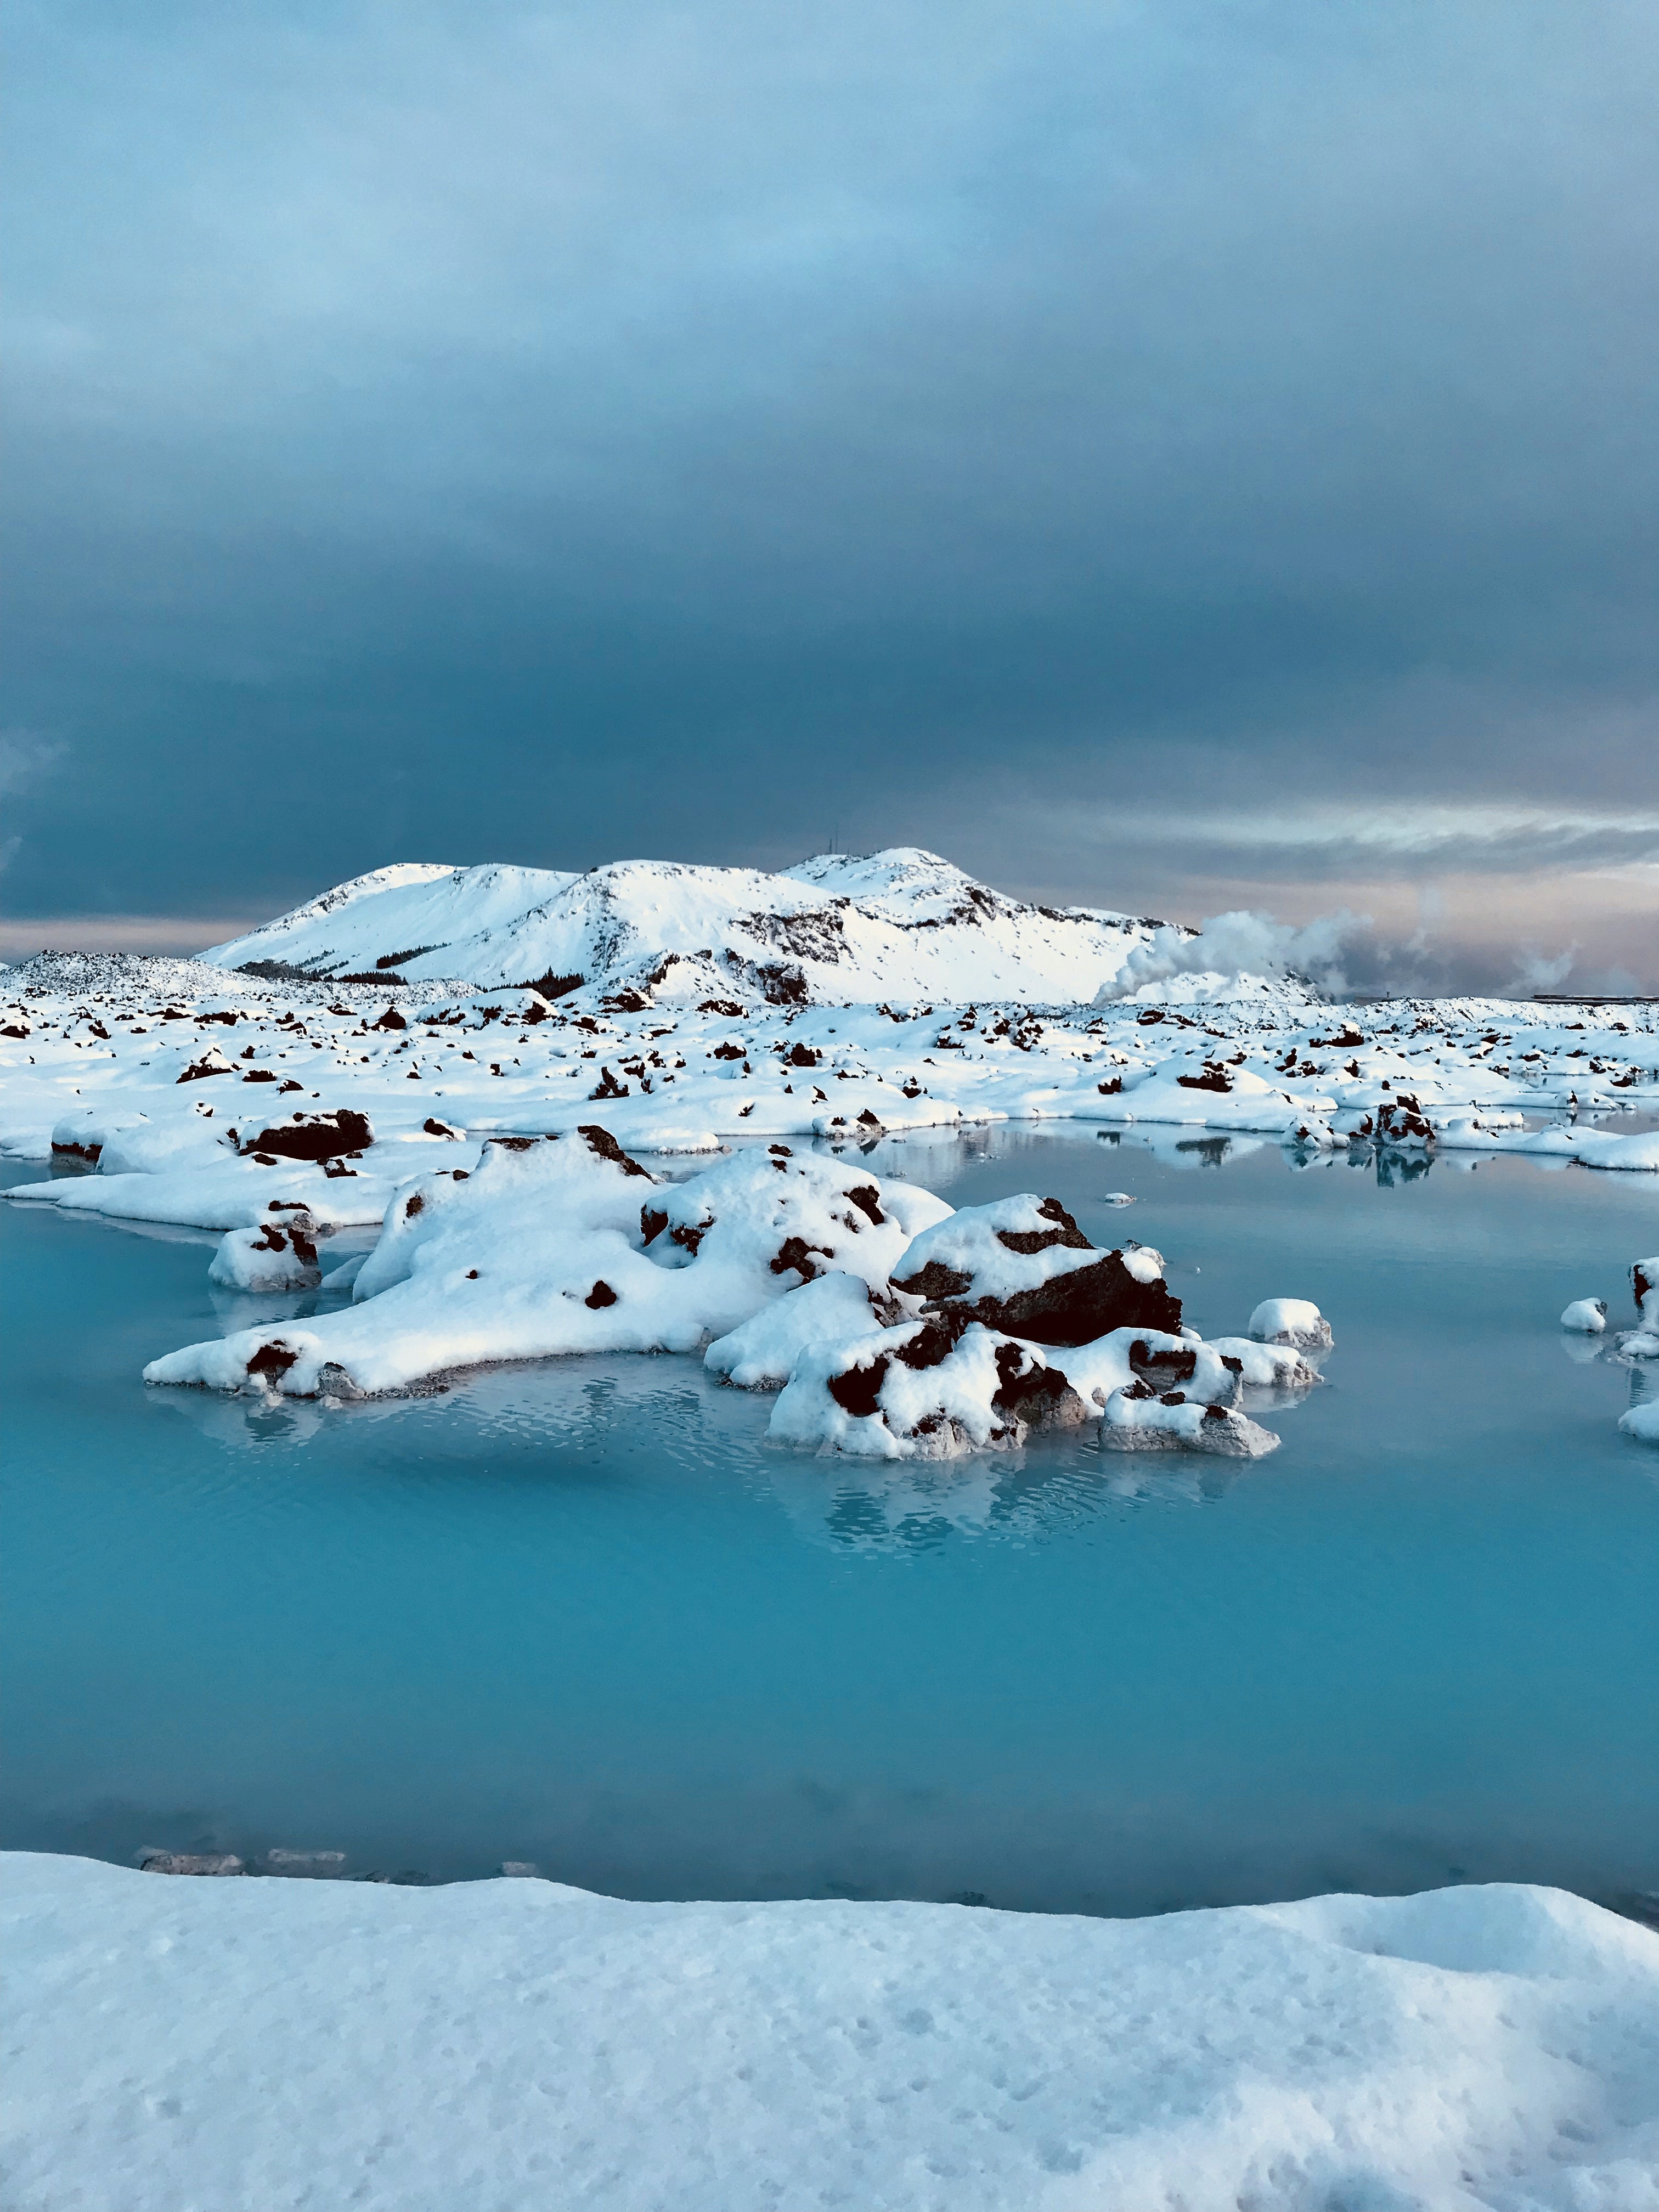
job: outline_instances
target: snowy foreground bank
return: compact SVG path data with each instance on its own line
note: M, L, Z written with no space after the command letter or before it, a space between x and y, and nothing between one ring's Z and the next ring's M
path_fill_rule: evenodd
M1342 1897L1117 1923L909 1903L636 1904L525 1879L416 1891L338 1882L167 1880L75 1858L15 1854L0 1858L7 1959L5 2201L14 2212L210 2212L352 2205L380 2212L520 2212L580 2203L643 2212L801 2212L828 2206L1003 2212L1329 2212L1334 2206L1443 2212L1644 2212L1659 2203L1659 1936L1560 1891L1502 1885L1393 1899Z

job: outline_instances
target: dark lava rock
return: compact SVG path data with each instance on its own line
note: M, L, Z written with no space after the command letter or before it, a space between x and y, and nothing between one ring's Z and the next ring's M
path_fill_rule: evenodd
M1233 1088L1232 1079L1226 1065L1208 1060L1203 1066L1202 1072L1196 1075L1183 1074L1176 1077L1176 1083L1182 1087L1221 1094L1230 1093Z
M975 1320L1004 1334L1060 1346L1080 1346L1119 1328L1128 1327L1177 1334L1182 1306L1160 1278L1143 1282L1129 1269L1121 1250L1112 1250L1093 1261L1053 1274L1032 1286L1001 1295L981 1290L973 1274L937 1258L893 1279L895 1288L966 1321ZM1042 1229L995 1231L996 1241L1013 1254L1027 1258L1056 1248L1087 1252L1094 1249L1064 1206L1050 1197L1036 1209Z
M1129 1272L1119 1250L1103 1254L1098 1261L1049 1279L1047 1282L1006 1298L980 1297L966 1309L971 1317L1000 1332L1044 1344L1067 1346L1084 1345L1116 1328L1133 1326L1175 1334L1180 1328L1182 1307L1160 1278L1144 1284Z
M996 1231L997 1241L1009 1250L1026 1255L1057 1247L1083 1249L1093 1249L1074 1218L1057 1199L1048 1198L1039 1205L1036 1213L1050 1225L1041 1231L1028 1231L1001 1230Z
M344 1109L313 1115L297 1111L289 1121L267 1127L246 1139L240 1147L243 1156L257 1152L318 1162L331 1160L343 1154L358 1152L374 1143L374 1133L367 1116L356 1109Z
M1006 1420L1019 1419L1035 1431L1079 1425L1091 1417L1091 1410L1060 1370L1039 1364L1018 1345L1006 1342L997 1348L996 1363L1001 1383L993 1401L994 1410Z
M576 1133L595 1156L621 1168L625 1175L642 1178L651 1183L657 1180L649 1171L626 1152L610 1132L599 1125L580 1125Z
M827 1258L833 1256L828 1248L810 1247L800 1236L792 1236L785 1239L770 1263L770 1271L777 1275L793 1270L800 1273L804 1281L813 1280L820 1271L811 1255L816 1252Z
M285 1372L296 1363L299 1354L276 1339L259 1346L247 1364L246 1371L251 1375L258 1374L275 1376Z

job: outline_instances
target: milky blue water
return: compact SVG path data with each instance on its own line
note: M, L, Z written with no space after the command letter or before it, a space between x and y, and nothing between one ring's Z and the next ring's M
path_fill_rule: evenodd
M214 1303L207 1237L125 1231L4 1206L3 1844L128 1857L142 1847L343 1848L355 1868L469 1875L521 1857L573 1882L629 1895L980 1895L996 1904L1114 1911L1468 1879L1544 1879L1600 1896L1659 1887L1659 1455L1617 1435L1632 1371L1568 1358L1555 1318L1570 1297L1599 1292L1626 1311L1629 1261L1659 1248L1659 1179L1445 1161L1391 1186L1343 1159L1295 1173L1279 1149L1010 1129L977 1139L889 1142L872 1163L972 1202L1023 1189L1058 1193L1098 1240L1154 1243L1200 1331L1238 1329L1263 1295L1312 1297L1337 1329L1326 1389L1269 1420L1284 1447L1256 1465L1126 1459L1074 1438L915 1474L784 1454L763 1441L770 1400L709 1386L690 1360L592 1358L485 1375L443 1397L325 1412L143 1389L145 1358L289 1304Z

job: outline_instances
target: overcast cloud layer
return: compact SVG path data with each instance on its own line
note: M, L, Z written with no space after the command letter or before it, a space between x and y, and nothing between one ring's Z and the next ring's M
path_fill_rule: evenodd
M1182 917L1263 906L1297 927L1344 908L1375 921L1345 951L1353 981L1659 988L1659 15L1641 4L1295 0L653 5L100 5L20 0L10 12L10 647L0 781L7 941L54 917L137 916L203 938L389 859L509 860L567 867L634 854L778 865L821 846L927 842L1009 890Z

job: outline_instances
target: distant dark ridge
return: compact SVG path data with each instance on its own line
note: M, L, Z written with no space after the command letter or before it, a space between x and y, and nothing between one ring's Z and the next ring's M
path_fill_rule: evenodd
M1539 1004L1581 1006L1645 1006L1659 1004L1659 994L1643 994L1619 996L1583 994L1558 994L1534 993L1533 1001Z

